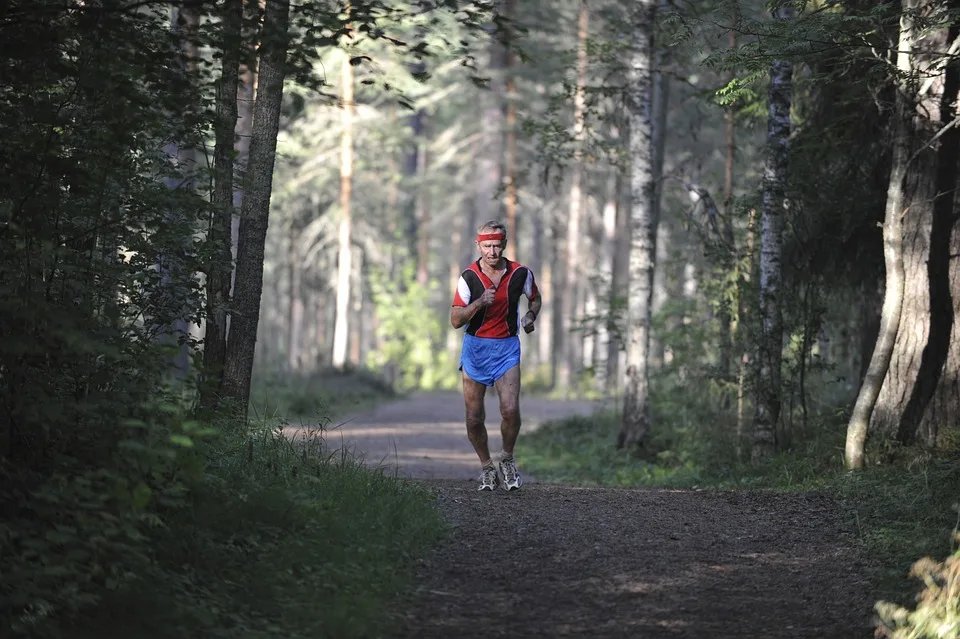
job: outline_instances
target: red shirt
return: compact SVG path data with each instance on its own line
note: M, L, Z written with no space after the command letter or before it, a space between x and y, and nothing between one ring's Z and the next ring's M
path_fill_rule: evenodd
M518 332L519 305L522 295L533 301L539 293L532 271L528 267L505 259L506 271L497 286L493 303L477 312L467 325L466 332L471 335L483 338L505 338L515 336ZM457 307L465 307L483 294L484 290L493 286L493 281L483 273L478 259L461 273L452 306Z

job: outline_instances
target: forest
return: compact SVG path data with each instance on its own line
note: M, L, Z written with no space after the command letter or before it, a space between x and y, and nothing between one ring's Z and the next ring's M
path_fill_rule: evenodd
M490 219L508 227L505 256L531 267L545 301L536 329L523 343L523 396L588 399L604 406L592 419L557 420L520 439L518 457L538 478L567 485L814 491L832 496L855 535L872 587L867 614L879 637L960 637L960 195L960 3L953 0L529 0L9 0L0 6L0 406L0 637L389 637L389 609L412 582L412 567L447 534L429 489L376 472L334 446L338 421L362 408L419 392L459 391L461 332L450 328L450 305L461 271L477 257L476 231Z

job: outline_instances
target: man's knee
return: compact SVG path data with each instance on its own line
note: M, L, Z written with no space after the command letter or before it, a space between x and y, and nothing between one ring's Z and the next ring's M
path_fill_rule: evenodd
M480 412L469 411L466 415L466 426L469 431L478 431L484 429L484 415Z
M519 406L513 405L509 405L501 407L501 416L504 421L512 423L519 423L520 419L520 413Z

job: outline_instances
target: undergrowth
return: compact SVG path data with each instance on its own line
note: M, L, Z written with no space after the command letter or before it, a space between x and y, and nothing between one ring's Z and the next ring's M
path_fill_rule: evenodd
M249 433L229 430L196 448L207 464L202 476L196 478L183 505L165 515L163 524L150 537L150 561L132 583L106 595L93 610L76 621L68 634L79 639L138 637L153 639L185 637L304 638L381 637L389 626L384 607L408 585L410 564L444 533L427 491L365 467L341 451L329 455L319 434L305 431L297 444L282 434L280 425L261 425Z
M251 390L252 410L260 421L303 417L309 421L316 418L335 419L349 413L368 409L378 402L397 397L398 393L382 376L368 369L361 368L344 372L333 369L326 369L300 374L273 374L260 372L254 376Z

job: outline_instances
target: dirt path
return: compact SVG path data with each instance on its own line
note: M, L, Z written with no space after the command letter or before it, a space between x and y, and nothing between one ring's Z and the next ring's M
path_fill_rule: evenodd
M418 393L407 399L386 403L371 411L348 417L327 435L329 445L360 453L368 465L383 467L388 473L411 478L473 479L479 472L478 460L466 436L463 399L459 392L438 393ZM530 432L545 421L575 414L589 415L597 405L584 401L571 401L524 397L521 402L522 432ZM489 390L485 401L490 450L496 454L501 448L499 429L500 419L496 392Z
M421 395L356 417L343 428L343 442L376 458L389 458L397 474L418 478L436 494L437 504L453 531L450 539L419 567L418 586L396 613L397 637L447 639L508 637L663 638L850 639L872 636L870 617L872 606L857 558L855 541L839 520L836 505L820 495L580 488L530 482L521 492L478 493L475 489L476 463L459 421L462 409L457 395ZM525 400L522 408L529 427L544 419L590 410L590 404ZM488 405L488 415L495 415L495 403Z

